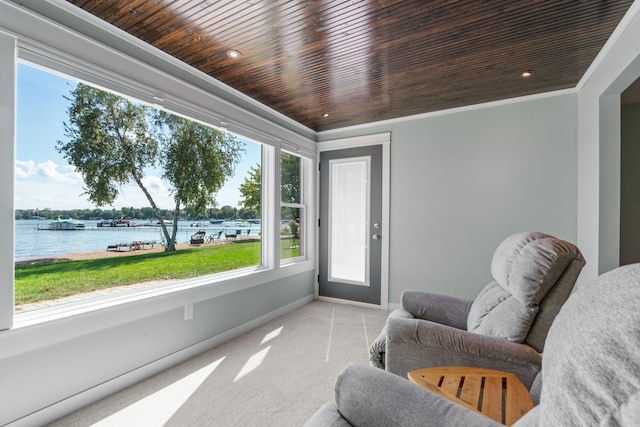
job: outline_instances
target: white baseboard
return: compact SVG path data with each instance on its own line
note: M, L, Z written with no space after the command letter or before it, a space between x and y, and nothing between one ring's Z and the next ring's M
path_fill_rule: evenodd
M393 303L389 303L385 309L385 306L348 300L328 297L318 296L317 299L323 301L342 304L351 305L369 308L380 309L391 311L401 308L401 304Z
M315 296L309 296L293 302L273 311L208 339L176 352L126 373L48 406L14 421L6 425L13 427L23 427L38 425L45 425L126 388L200 354L246 333L266 323L303 306L315 300Z
M369 308L378 309L386 309L380 305L374 304L355 301L343 299L328 297L322 296L318 296L317 299L323 301L340 304L350 305Z

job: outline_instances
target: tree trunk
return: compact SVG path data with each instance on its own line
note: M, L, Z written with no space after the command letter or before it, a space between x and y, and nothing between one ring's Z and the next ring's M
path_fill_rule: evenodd
M174 216L173 227L173 231L172 236L170 236L166 225L163 219L160 214L160 211L152 197L136 173L131 173L134 179L138 185L145 195L151 206L157 218L160 223L161 228L166 241L166 245L165 250L167 252L175 251L175 240L177 233L177 216L180 212L178 210Z

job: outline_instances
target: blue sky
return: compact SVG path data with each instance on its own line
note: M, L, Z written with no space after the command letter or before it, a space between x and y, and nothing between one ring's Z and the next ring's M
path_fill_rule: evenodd
M66 110L70 102L63 98L75 87L75 82L51 73L24 64L18 63L16 158L15 166L16 186L15 209L80 209L96 207L82 193L83 182L81 177L55 149L58 140L65 140L63 122L67 121ZM242 162L236 166L236 173L217 194L216 198L220 207L226 205L237 207L239 196L238 188L248 174L250 168L260 162L260 145L246 140L246 153ZM172 210L173 204L168 189L168 184L161 179L160 171L149 171L144 181L159 207ZM101 209L150 206L137 184L128 184L122 188L120 195L113 206L106 206Z

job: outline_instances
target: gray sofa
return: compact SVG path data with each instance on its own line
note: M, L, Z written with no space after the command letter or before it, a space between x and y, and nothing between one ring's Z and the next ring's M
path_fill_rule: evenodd
M527 387L531 386L541 366L541 355L549 327L572 290L585 261L577 247L570 243L538 231L513 234L505 239L495 251L491 265L491 272L494 280L486 286L474 301L429 293L407 291L402 294L402 308L392 312L383 330L370 348L370 360L372 365L404 377L411 370L436 366L469 366L507 371L516 374Z
M640 304L640 263L616 269L577 289L562 308L550 329L546 342L541 374L541 391L539 404L516 423L516 427L539 426L638 426L640 421ZM425 426L495 426L500 425L485 417L438 396L394 374L369 366L349 366L338 378L335 385L335 401L326 404L306 423L305 427L334 426L395 426L402 427Z

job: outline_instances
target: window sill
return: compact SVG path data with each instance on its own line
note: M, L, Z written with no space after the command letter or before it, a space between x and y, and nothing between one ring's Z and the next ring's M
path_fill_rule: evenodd
M0 332L0 359L57 343L64 340L99 331L178 308L184 305L196 303L246 289L293 275L315 270L315 262L305 261L270 270L262 267L239 270L152 287L142 290L121 293L115 296L104 296L14 315L14 328Z

